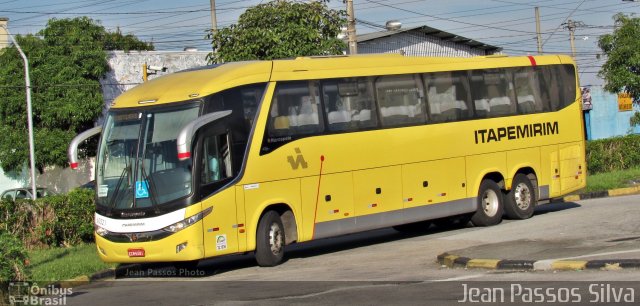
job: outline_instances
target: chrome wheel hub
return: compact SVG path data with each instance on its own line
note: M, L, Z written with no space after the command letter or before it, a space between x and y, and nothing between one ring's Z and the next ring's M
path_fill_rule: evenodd
M514 190L514 194L515 202L518 208L522 210L527 210L531 204L532 198L531 190L529 188L526 184L522 183L521 183L516 186Z
M269 241L271 252L275 255L279 254L282 250L283 246L283 238L282 231L280 227L277 223L273 223L270 227L269 234Z
M487 216L492 217L496 215L498 211L499 205L499 203L498 196L494 190L489 189L484 192L482 199L482 207L484 211Z

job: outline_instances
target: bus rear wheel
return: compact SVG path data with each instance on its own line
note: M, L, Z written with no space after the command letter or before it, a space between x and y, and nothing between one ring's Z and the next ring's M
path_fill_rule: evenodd
M497 183L492 180L483 180L480 186L477 201L478 206L476 211L472 216L471 221L474 226L490 226L495 225L501 222L504 209L503 198L502 192Z
M505 215L511 219L529 219L533 214L537 197L535 189L527 176L523 174L518 174L514 177L511 190L506 194Z
M275 266L281 263L284 257L285 237L284 227L279 214L274 211L267 211L261 218L258 224L255 257L259 266L268 267Z

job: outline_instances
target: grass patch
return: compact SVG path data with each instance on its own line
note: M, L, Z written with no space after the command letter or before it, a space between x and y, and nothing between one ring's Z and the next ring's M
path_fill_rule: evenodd
M101 261L97 253L95 244L83 244L66 248L54 248L29 251L30 269L31 280L46 283L70 279L83 275L89 275L115 266L115 264L108 264Z
M606 173L600 173L587 176L587 186L581 191L587 192L606 191L604 190L619 188L633 186L631 181L636 180L640 180L640 168L632 168L634 169L620 170L614 171Z

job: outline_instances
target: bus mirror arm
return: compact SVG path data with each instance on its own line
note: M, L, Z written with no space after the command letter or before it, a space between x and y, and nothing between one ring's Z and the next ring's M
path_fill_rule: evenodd
M191 150L193 138L196 132L204 126L210 123L230 115L233 112L230 110L226 110L205 115L198 118L184 126L180 131L177 138L177 144L178 160L185 160L191 158Z
M81 133L74 137L69 146L68 151L68 157L71 169L77 169L78 165L78 147L80 143L89 138L96 135L101 133L103 127L97 126Z

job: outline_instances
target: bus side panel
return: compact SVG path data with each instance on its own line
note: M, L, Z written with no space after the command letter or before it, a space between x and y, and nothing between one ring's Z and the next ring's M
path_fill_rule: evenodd
M356 216L361 216L402 209L402 174L400 166L387 167L357 171L353 172L354 190L354 211Z
M353 176L351 172L322 175L320 182L317 177L306 177L301 179L301 197L304 204L304 217L312 226L313 238L329 237L346 233L353 232L355 224L354 211ZM330 226L322 226L319 231L317 223L329 222L332 221Z
M234 253L238 252L238 234L236 202L236 188L228 188L204 200L202 204L203 209L213 206L212 212L203 219L203 225L205 257L209 257Z
M504 177L507 172L506 161L506 152L499 152L497 153L493 153L469 156L466 157L466 176L468 180L467 185L467 197L476 197L478 194L479 188L483 178L487 174L493 172L498 172Z
M244 191L246 219L246 238L247 244L246 251L250 251L255 250L256 244L256 236L259 219L266 208L271 205L278 204L286 204L293 212L298 229L298 234L300 238L300 229L304 223L301 217L300 186L300 179L293 179L244 185Z
M561 194L560 183L560 171L558 155L558 145L552 145L550 146L545 146L541 147L541 165L540 186L549 185L549 190L548 197L556 197ZM544 193L543 195L541 191L541 198L544 198Z
M240 224L246 224L246 217L244 197L244 186L235 186L236 191L236 195L237 223ZM242 227L238 227L238 252L245 252L247 249L247 231Z
M562 194L567 193L583 187L586 183L586 171L584 171L584 151L583 142L576 142L574 143L559 145L560 174L561 176L561 184Z
M465 162L464 158L453 158L449 159L404 165L403 168L403 192L404 208L440 203L466 198Z
M512 181L514 177L518 170L527 167L531 167L534 171L537 177L541 176L540 169L540 147L534 147L525 149L515 150L507 152L507 160L508 176L506 179L506 188L511 189Z

